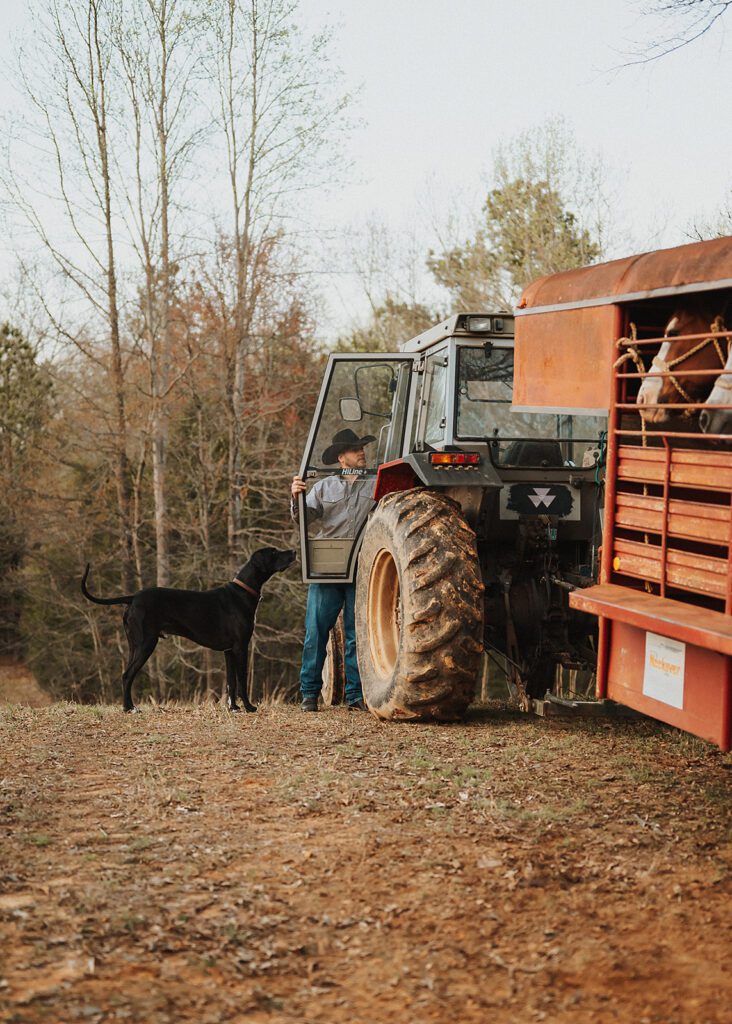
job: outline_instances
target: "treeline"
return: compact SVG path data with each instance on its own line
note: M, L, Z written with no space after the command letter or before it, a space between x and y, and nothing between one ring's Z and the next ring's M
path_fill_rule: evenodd
M2 359L2 642L5 652L23 656L53 694L87 700L114 698L126 648L119 617L84 603L78 581L86 560L93 564L92 586L99 592L130 592L147 584L206 587L222 581L259 545L293 546L286 484L299 459L323 360L314 340L316 304L298 210L308 190L336 160L347 100L335 89L326 36L308 37L297 29L295 5L284 0L45 0L34 9L33 33L18 53L18 82L24 94L23 116L11 134L2 185L19 253L26 336L10 325L3 330ZM273 581L260 621L252 672L267 693L294 688L304 588L294 578ZM178 640L161 645L148 673L155 696L217 693L222 687L221 659Z
M33 37L19 53L18 78L27 106L11 142L2 185L18 244L24 329L6 323L0 340L0 654L25 660L52 695L88 701L116 701L126 648L119 610L105 611L82 600L78 583L86 561L92 562L91 590L106 595L158 584L202 589L225 580L256 547L296 545L288 504L289 481L301 455L324 365L306 211L308 190L336 179L349 99L338 92L327 33L309 37L297 29L297 4L286 0L47 0L37 5ZM421 299L392 281L372 295L372 316L343 335L340 347L389 350L454 309L507 308L533 277L598 259L605 245L597 166L578 154L567 128L555 123L498 151L491 189L479 216L462 238L445 231L435 249L417 257L443 298ZM272 581L260 611L251 664L255 697L293 695L297 684L305 590L293 571ZM220 695L224 679L221 657L174 638L160 644L140 685L157 699Z
M0 437L2 448L0 632L3 653L25 659L52 694L82 700L116 700L126 648L119 609L105 611L85 602L79 592L79 577L86 561L92 562L91 590L107 595L157 583L158 524L151 450L153 439L148 360L143 349L130 349L125 358L129 518L122 517L117 476L118 440L114 428L115 391L106 372L104 345L91 346L88 361L73 354L49 364L37 360L28 341L6 325L0 337ZM297 542L289 518L288 481L301 452L322 370L322 359L313 348L308 314L294 294L284 309L269 309L270 320L250 332L241 390L241 413L237 431L239 462L232 467L226 405L228 370L227 333L217 301L197 285L171 305L170 366L176 382L166 399L165 478L166 584L200 589L222 582L259 545L294 546ZM260 612L252 669L260 691L288 693L296 686L304 589L293 573L273 580ZM158 699L220 693L224 682L220 657L173 638L160 645L148 671L150 692ZM236 519L232 529L232 468L236 475Z

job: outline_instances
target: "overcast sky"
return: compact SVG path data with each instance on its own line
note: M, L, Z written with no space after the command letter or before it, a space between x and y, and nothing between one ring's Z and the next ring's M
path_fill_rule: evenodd
M732 179L728 103L732 90L732 66L723 22L704 39L653 64L621 69L632 44L647 37L652 24L640 16L641 0L553 0L451 0L340 0L303 0L303 10L311 24L327 21L337 24L337 50L349 84L362 86L359 108L367 123L353 138L352 153L363 184L342 194L343 209L357 213L366 207L397 211L414 199L431 175L471 188L489 168L495 144L560 114L574 127L580 145L588 151L603 150L609 163L627 176L624 200L631 215L653 222L655 210L680 229L689 218L721 201Z
M323 201L313 200L311 214L330 231L362 225L369 217L406 231L414 223L425 225L428 205L446 210L455 194L476 204L487 179L496 145L557 116L564 116L584 152L603 154L617 202L616 217L632 250L683 243L694 220L711 216L723 204L732 181L729 106L732 90L729 32L724 23L700 41L651 65L621 68L634 44L648 38L651 27L641 14L642 0L512 0L301 0L301 11L309 29L331 22L335 29L334 52L349 90L359 90L354 111L364 122L349 139L352 182ZM333 325L341 326L359 306L358 288L345 277L325 285ZM0 0L5 20L0 57L10 57L13 33L27 28L24 2Z
M583 151L603 154L616 201L619 235L631 251L683 243L694 220L711 216L722 205L732 182L732 134L729 130L729 101L732 96L732 63L729 59L729 34L722 25L695 44L648 66L622 67L630 50L656 27L643 17L639 0L553 0L368 0L303 0L309 22L330 21L337 25L338 52L350 85L362 84L359 107L367 125L353 136L351 151L359 181L329 201L329 215L342 222L376 216L399 226L423 215L426 196L447 200L453 190L477 196L488 175L496 145L557 116L565 117Z

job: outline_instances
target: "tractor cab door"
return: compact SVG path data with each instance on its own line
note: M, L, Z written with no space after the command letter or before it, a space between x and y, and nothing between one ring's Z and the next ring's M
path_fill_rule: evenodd
M368 514L372 507L378 466L402 456L412 420L415 388L410 385L416 356L404 353L374 354L339 353L330 355L299 475L307 484L307 491L299 496L297 509L301 542L303 577L305 582L353 582L356 560ZM363 444L366 466L343 466L338 457L349 444L353 447Z

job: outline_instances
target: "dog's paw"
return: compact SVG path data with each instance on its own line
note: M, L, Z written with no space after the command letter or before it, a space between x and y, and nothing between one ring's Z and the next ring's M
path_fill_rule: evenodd
M123 709L126 714L140 714L140 709L135 706Z
M245 710L249 713L253 713L257 711L257 706L256 706L252 704L246 704L245 706Z
M242 709L237 705L235 704L229 704L228 707L229 712L234 713L240 713Z

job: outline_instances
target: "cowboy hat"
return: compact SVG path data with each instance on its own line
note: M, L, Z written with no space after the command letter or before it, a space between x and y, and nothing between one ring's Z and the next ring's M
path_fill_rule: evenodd
M355 432L350 428L346 428L336 433L332 438L332 442L329 446L323 453L322 460L324 465L332 465L336 463L339 455L346 451L361 448L366 444L376 440L375 436L369 435L359 438Z

